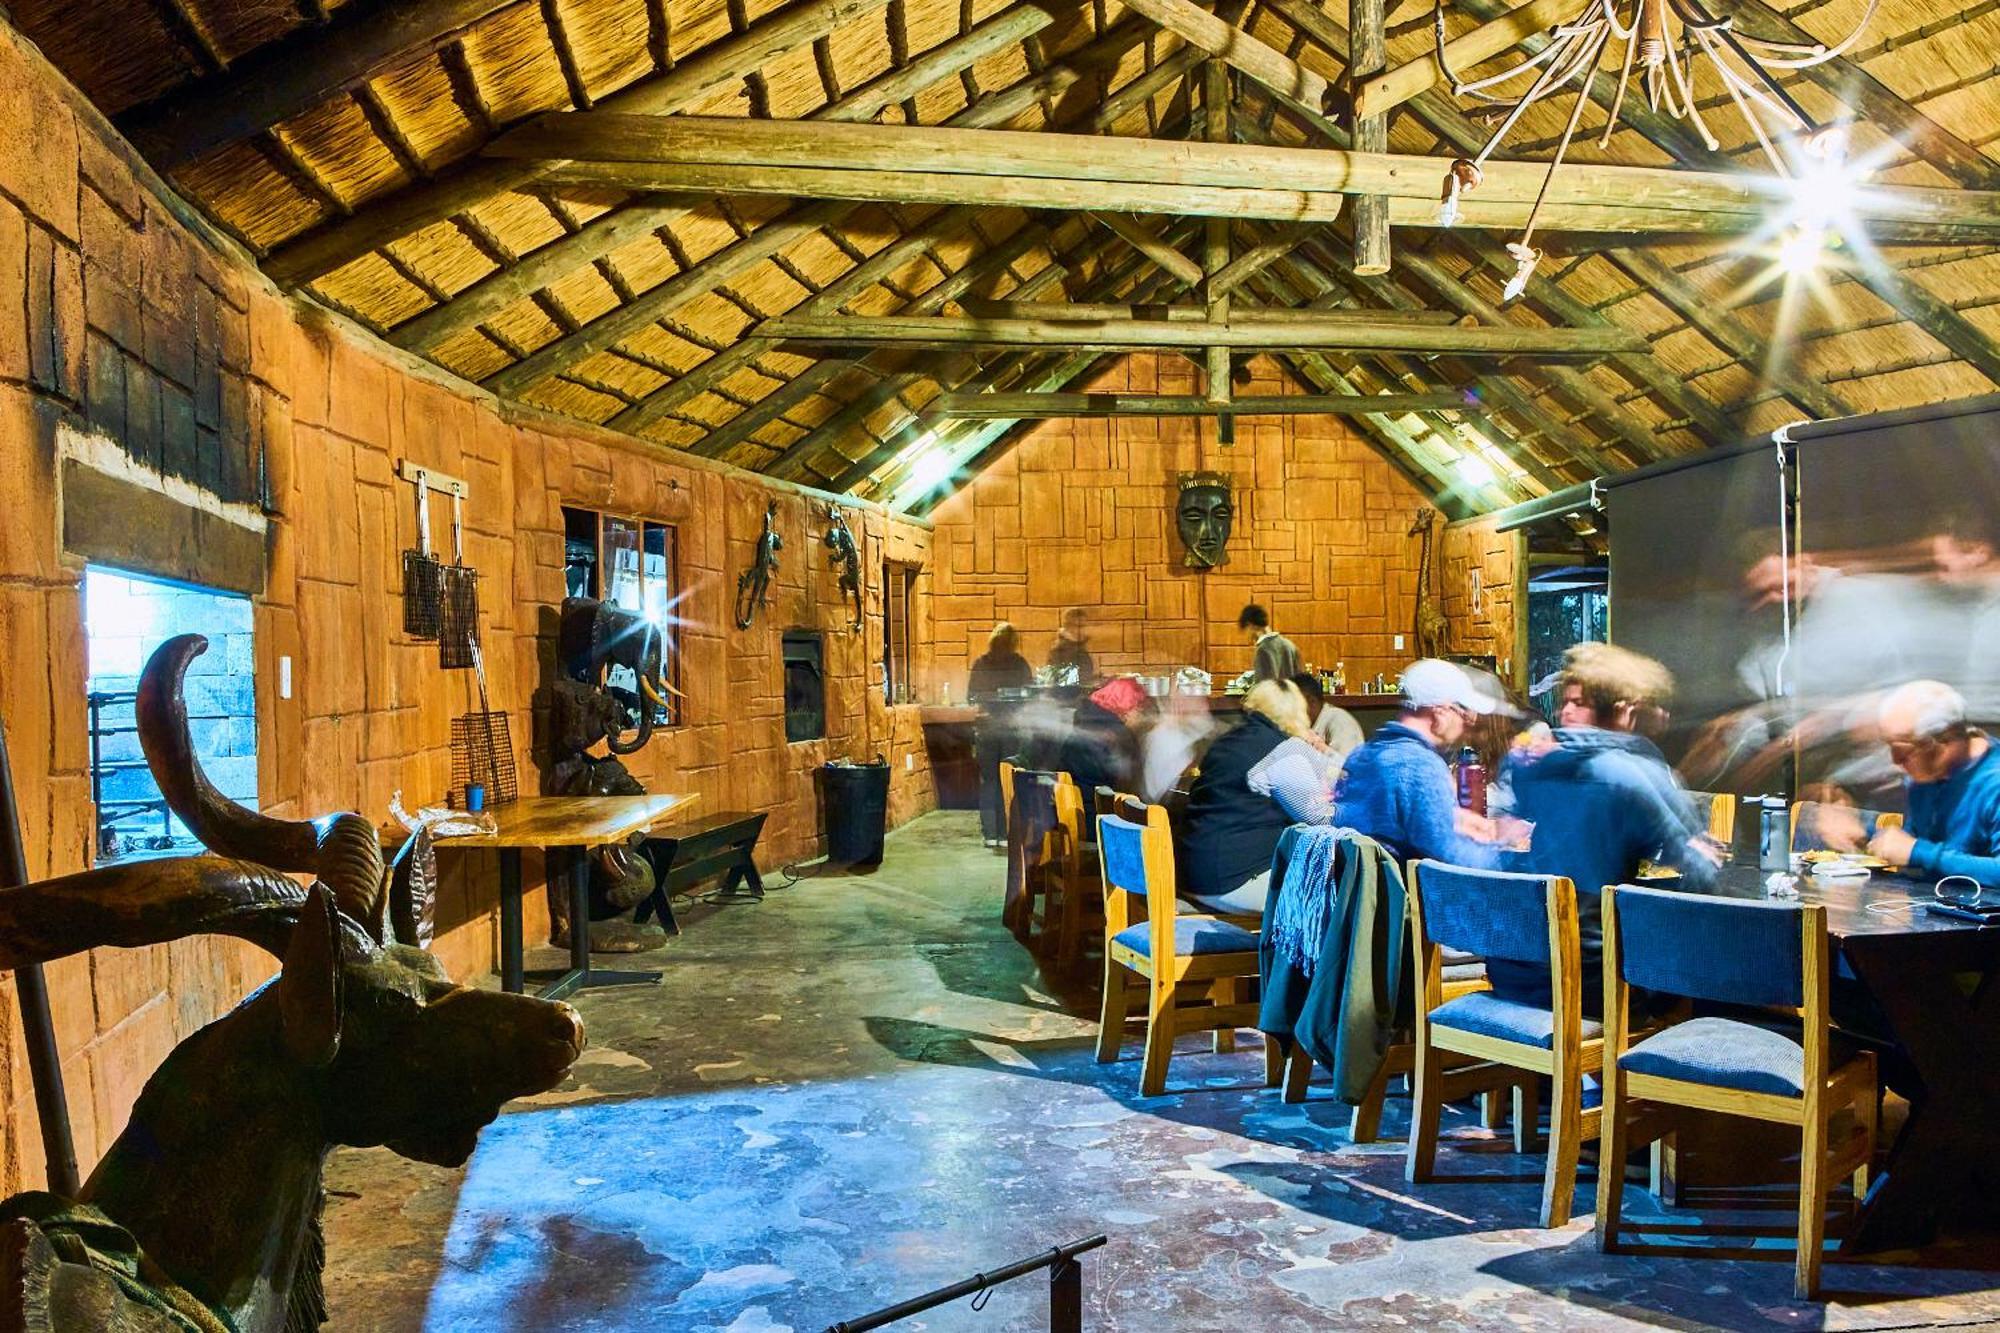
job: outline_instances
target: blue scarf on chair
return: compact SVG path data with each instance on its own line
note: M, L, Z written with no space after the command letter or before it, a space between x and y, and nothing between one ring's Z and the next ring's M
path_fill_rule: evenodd
M1304 975L1310 977L1320 959L1334 904L1335 874L1341 841L1359 836L1352 829L1327 826L1306 826L1298 829L1298 836L1275 907L1266 925L1277 957L1297 968Z

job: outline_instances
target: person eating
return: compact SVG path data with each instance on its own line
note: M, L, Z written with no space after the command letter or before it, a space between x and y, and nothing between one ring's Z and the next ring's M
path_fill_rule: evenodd
M1867 850L1902 872L1929 877L1966 876L1983 885L2000 886L2000 765L1989 737L1967 724L1965 700L1955 688L1935 680L1919 680L1900 686L1884 697L1877 712L1880 732L1892 762L1904 773L1907 811L1904 827L1881 827L1867 843ZM1828 845L1850 850L1859 847L1863 835L1858 818L1850 812L1823 811L1822 836Z

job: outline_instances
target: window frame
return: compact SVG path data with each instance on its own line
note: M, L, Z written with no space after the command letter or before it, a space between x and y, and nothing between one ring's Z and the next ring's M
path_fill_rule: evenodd
M884 702L891 707L916 704L915 657L916 639L914 617L917 584L922 566L908 561L885 559L883 563L884 577L883 628L884 645L882 661ZM899 684L903 691L903 698L896 697Z
M591 569L584 594L614 606L647 614L649 597L647 568L651 554L649 538L656 533L661 535L659 558L664 571L657 577L666 586L658 620L662 636L663 675L676 690L683 690L681 641L674 631L670 612L680 585L680 546L678 525L621 511L597 509L563 503L561 507L564 520L564 595L573 595L569 581L572 516L594 520ZM637 534L636 565L629 572L637 581L634 604L610 593L610 584L623 585L625 572L608 564L606 537L613 524L621 525ZM666 708L656 707L655 726L673 728L688 725L685 693L678 696L669 694Z

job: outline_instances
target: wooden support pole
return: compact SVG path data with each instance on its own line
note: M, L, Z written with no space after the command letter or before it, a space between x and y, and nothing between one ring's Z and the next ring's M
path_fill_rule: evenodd
M1204 259L1200 281L1209 324L1227 325L1231 312L1230 295L1215 288L1214 281L1229 263L1229 220L1212 216L1204 222ZM1206 142L1224 144L1231 141L1229 118L1229 71L1221 61L1212 58L1203 68L1203 126ZM1206 348L1204 363L1206 397L1211 404L1226 404L1231 396L1231 353L1226 344L1215 343ZM1234 440L1230 419L1223 417L1219 437L1224 444Z
M1348 0L1350 57L1347 75L1351 86L1358 89L1387 65L1384 0ZM1356 199L1352 211L1354 272L1365 276L1386 273L1391 265L1388 200L1382 195L1363 194ZM1388 146L1388 119L1385 111L1362 115L1357 94L1352 125L1352 146L1356 151L1385 152Z
M1577 329L1520 326L1429 327L1400 321L1337 320L1321 325L1291 321L1260 321L1247 315L1222 325L1136 320L1097 325L1060 320L989 320L926 316L778 316L755 326L756 335L798 348L878 345L1071 347L1109 352L1204 347L1212 343L1241 351L1278 350L1300 347L1447 353L1472 356L1598 357L1620 352L1643 352L1649 345L1642 335L1613 327Z
M1302 394L1237 396L1224 403L1211 402L1205 395L1133 395L1102 393L1023 393L950 391L940 395L930 407L940 415L969 420L1017 419L1210 417L1226 413L1237 416L1351 415L1431 411L1485 412L1477 396L1447 392L1427 393L1335 395Z

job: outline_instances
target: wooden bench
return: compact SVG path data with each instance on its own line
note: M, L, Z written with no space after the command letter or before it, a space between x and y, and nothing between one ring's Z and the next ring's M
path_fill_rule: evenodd
M656 886L652 894L637 906L634 921L642 923L655 915L669 935L680 934L671 904L672 895L687 891L711 877L721 875L720 895L735 894L740 883L746 886L744 897L761 898L765 892L753 857L768 812L721 812L657 832L647 838L647 847L655 868Z

